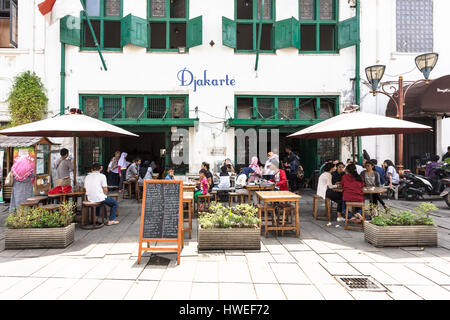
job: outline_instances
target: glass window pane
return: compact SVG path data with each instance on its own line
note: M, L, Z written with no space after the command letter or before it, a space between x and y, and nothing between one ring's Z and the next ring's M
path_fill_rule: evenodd
M121 0L106 0L106 16L116 17L120 17L121 10Z
M126 100L126 118L132 119L141 118L143 117L144 105L144 98L142 97L127 97Z
M157 118L159 119L164 117L166 113L166 99L164 98L148 98L147 103L147 118L149 118L153 119Z
M257 99L257 104L258 118L267 119L273 119L274 117L274 109L273 107L274 103L274 99Z
M99 98L97 97L84 97L84 114L91 117L96 118L100 117L99 116Z
M314 20L314 0L301 0L300 3L300 20Z
M104 21L104 42L103 47L106 48L121 48L121 24L120 20L118 21Z
M237 24L237 49L240 50L253 50L253 25L251 24Z
M330 118L334 116L334 110L336 101L333 99L321 98L320 101L320 119L326 119Z
M299 107L300 111L299 114L299 118L302 119L313 119L316 117L315 114L316 100L317 99L314 98L310 99L300 100Z
M335 26L333 25L320 25L320 50L323 51L332 51L335 49L334 47L335 39L334 41L335 35Z
M185 99L183 98L176 98L178 99L171 98L170 100L171 108L172 118L184 118L185 110Z
M320 19L323 20L332 20L334 19L333 8L333 1L335 0L320 0Z
M253 99L251 98L237 98L237 113L236 118L243 119L248 119L252 118L253 112Z
M236 0L237 19L253 19L253 0Z
M152 0L152 14L151 12L152 17L165 17L166 15L166 13L165 0Z
M170 3L170 17L173 18L185 18L186 16L185 8L186 8L185 0L171 0Z
M272 1L270 0L264 0L264 4L263 19L272 19ZM261 6L262 0L257 0L257 17L254 18L259 19L260 19L261 10Z
M186 23L170 23L170 48L172 49L176 49L180 47L186 47Z
M89 16L100 16L100 0L86 0L86 11Z
M162 23L150 23L150 48L157 49L166 49L166 23L164 22Z
M262 24L262 32L260 48L262 50L272 50L272 23L269 24L265 23L267 24ZM256 39L258 39L259 35L259 26L257 26L256 29Z
M121 105L122 99L120 98L103 98L103 118L121 118Z
M301 30L300 28L301 34L301 44L300 49L303 51L315 51L316 49L316 25L301 25Z
M337 138L326 138L324 139L318 139L318 148L317 152L319 156L320 160L320 163L324 163L327 159L340 159L339 144L339 139Z
M87 47L95 47L95 43L92 34L88 25L87 21L84 21L83 25L84 31L84 46ZM91 19L91 24L98 42L100 41L100 21L92 20Z
M294 109L295 101L294 99L278 99L278 110L279 118L282 119L294 119L295 117Z

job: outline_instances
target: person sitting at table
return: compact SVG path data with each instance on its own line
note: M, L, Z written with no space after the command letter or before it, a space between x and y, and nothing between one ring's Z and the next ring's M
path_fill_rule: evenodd
M383 169L379 166L377 165L378 163L379 162L375 159L371 159L370 162L374 164L375 167L374 167L376 171L377 171L380 177L380 185L383 186L385 185L385 173Z
M273 166L279 167L279 156L270 151L269 153L268 151L268 158L265 164L264 168L264 172L263 179L269 180L273 180L276 170L273 169Z
M335 169L332 173L332 184L335 185L336 183L341 181L342 177L345 173L345 166L342 162L338 162L336 165L336 171Z
M399 174L398 174L392 161L390 160L385 160L383 164L383 168L384 167L386 171L385 175L386 179L386 184L388 183L390 184L388 184L391 189L395 186L399 184Z
M431 157L431 162L427 163L426 166L425 176L431 179L438 179L435 169L441 166L441 165L438 161L440 160L440 156L439 155L435 155Z
M327 159L321 166L319 169L319 174L321 174L325 171L323 170L326 164L333 163L333 160L331 159Z
M235 173L235 169L230 159L228 157L227 160L226 158L222 164L222 166L225 166L227 168L227 172L231 173Z
M375 169L375 164L371 161L366 161L365 164L366 169L361 173L361 176L363 180L366 187L380 187L380 176L378 173ZM378 202L383 206L386 211L388 208L384 202L381 198L379 194L372 194L370 198L370 203L376 206Z
M74 161L69 157L69 153L68 149L64 148L60 150L60 157L59 159L55 161L54 165L56 169L56 182L55 186L71 186L71 182L70 173L74 168Z
M247 167L244 167L241 172L236 179L235 186L235 192L239 194L243 194L248 196L248 191L245 187L247 184L248 179L251 173L253 173L253 171L251 168Z
M356 164L350 163L346 168L347 174L342 177L341 183L343 192L342 197L342 208L344 213L346 210L346 202L364 202L364 195L363 191L364 183L362 177L357 173ZM350 222L357 223L362 221L362 215L361 217L362 209L360 208L356 208L356 215L349 211L348 216Z
M231 184L230 179L230 175L227 170L227 168L226 166L222 166L220 170L221 170L219 177L220 183L219 181L218 187L219 189L224 188L230 188Z
M210 171L210 164L206 162L202 162L201 167L202 170L205 170L205 175L208 181L208 183L209 187L208 192L212 191L212 189L214 185L213 176L211 172Z
M253 172L251 173L249 178L248 181L250 183L254 182L254 181L262 178L262 173L261 169L259 165L259 161L257 157L252 157L251 164L250 162L249 168L252 169Z
M339 185L332 183L332 173L337 169L333 163L326 163L323 169L323 173L319 176L316 194L324 199L328 198L337 204L337 222L340 222L344 220L342 216L342 193L332 190L333 188L337 188Z
M110 207L110 214L109 219L107 223L108 226L119 224L119 221L116 220L116 212L118 205L117 201L111 197L107 196L108 188L106 176L100 173L100 163L94 163L91 168L91 172L86 176L84 183L84 187L86 191L86 196L88 201L93 202L99 202L106 205ZM99 206L96 210L96 215L99 216L100 210Z
M271 169L274 173L274 178L269 180L269 181L274 182L279 191L289 191L289 186L287 178L286 173L283 169L279 169L279 166L272 163L271 165Z
M199 188L196 192L195 190L194 197L196 203L198 199L199 194L200 195L205 195L208 193L209 187L208 178L207 180L206 175L207 171L205 169L201 169L199 172L200 184L200 190ZM199 210L203 210L203 204L200 204L200 206Z
M133 161L133 162L128 168L126 172L126 181L132 182L133 183L137 181L139 176L138 166L141 164L141 159L137 158Z
M174 169L170 167L169 169L168 167L166 178L165 176L165 180L175 180L174 175Z
M143 184L145 180L152 180L153 171L151 167L150 166L150 161L145 160L139 171L138 185L143 185Z

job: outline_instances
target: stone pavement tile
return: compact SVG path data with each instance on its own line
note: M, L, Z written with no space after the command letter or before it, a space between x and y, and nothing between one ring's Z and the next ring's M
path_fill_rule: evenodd
M275 262L280 263L293 263L297 262L295 258L290 254L272 254L273 259L274 257Z
M254 261L263 262L275 262L274 258L272 256L269 252L246 252L245 255L247 259L248 262L256 262Z
M339 284L335 283L336 284L316 284L317 289L318 289L325 299L326 300L354 300L354 298L350 295L348 291Z
M111 247L115 245L114 243L98 243L90 250L86 256L86 257L93 258L102 258L110 251Z
M135 241L123 242L117 241L107 252L107 254L127 254L131 255L138 247L138 243Z
M275 254L289 254L288 250L280 243L277 241L276 243L266 244L265 245L267 249L272 255Z
M427 264L434 269L446 274L446 275L450 276L450 263L444 263L446 264L438 263L429 263L431 264Z
M226 260L225 254L223 253L207 253L199 252L198 257L195 259L198 261L216 261L220 262L221 261L225 262Z
M335 251L331 249L322 241L314 239L303 239L304 243L308 245L313 250L317 253L321 254L324 253L335 253Z
M24 258L39 257L45 255L45 253L49 250L47 249L23 249L25 250L20 250L20 252L13 257L18 258Z
M82 277L85 279L99 279L101 280L106 279L107 275L122 261L120 260L107 260L103 259Z
M71 262L63 268L57 272L51 277L62 278L74 278L78 279L81 278L89 272L94 267L101 262L101 259L71 259Z
M375 261L376 262L384 263L395 262L392 258L381 252L371 252L363 251L363 254L369 257Z
M91 293L87 298L87 300L123 300L127 293L134 283L134 281L128 280L103 280Z
M413 271L400 264L388 263L373 263L376 267L384 272L404 285L434 285L434 283Z
M191 282L193 281L197 266L197 262L190 262L185 261L179 265L171 266L169 265L166 270L162 277L161 281L184 281Z
M152 299L155 300L188 300L191 294L192 282L186 282L164 281L160 281L158 286Z
M386 292L361 291L355 290L350 292L350 293L355 299L356 300L392 300L392 296L391 298Z
M382 284L385 285L400 285L401 283L399 280L395 279L384 272L370 263L351 263L352 266L362 274L367 276L371 276L376 280Z
M145 267L149 259L150 258L142 258L141 262L139 265L135 259L124 260L119 263L106 277L106 279L115 279L132 280L136 280L139 276Z
M360 275L360 272L358 271L349 264L347 263L325 263L321 262L320 264L332 275Z
M426 300L450 300L450 292L442 287L435 285L430 286L426 285L408 285L408 288L415 293L421 297Z
M252 282L249 269L247 263L237 262L219 262L219 282L243 283L250 283Z
M424 262L422 259L412 254L408 251L403 250L399 248L380 248L380 252L384 253L388 257L392 258L392 262L401 263L419 263Z
M217 283L209 283L193 282L192 287L190 299L193 300L218 300L219 298L219 284Z
M291 252L292 256L298 261L296 262L325 262L319 254L318 254L314 251L300 251L298 252Z
M65 268L68 268L73 261L74 260L73 258L63 257L57 257L59 258L55 259L49 263L32 274L34 278L35 277L51 277L58 272Z
M89 253L89 251L93 249L95 247L96 243L97 242L92 242L89 240L84 238L79 240L75 239L74 243L73 243L68 247L66 249L61 255L66 256L84 256Z
M131 255L129 254L108 254L103 257L104 260L129 260L131 257Z
M21 299L28 300L55 300L75 284L79 279L70 279L66 278L60 279L52 278L48 279L33 290Z
M299 266L313 284L317 285L320 284L337 284L337 282L327 271L327 270L322 267L319 263L315 262L298 262Z
M219 282L219 262L211 261L199 261L197 265L196 272L194 276L194 280L192 281L199 282Z
M11 277L1 276L0 279L0 293L1 293L7 290L15 284L24 279L22 278L24 277Z
M147 265L143 270L139 276L138 280L150 280L157 281L161 280L163 275L167 269L167 266Z
M428 252L432 254L449 262L450 262L450 250L444 248L438 247L436 248L425 248L426 252Z
M386 287L391 291L387 293L387 294L395 300L422 300L422 298L417 295L406 287L401 285L391 285Z
M0 250L0 258L9 258L13 257L21 252L23 250ZM4 242L3 240L2 242Z
M53 257L38 257L40 258L16 259L17 258L0 259L0 275L5 276L29 276L36 272L50 263L56 259Z
M279 284L256 284L254 285L256 292L257 298L260 300L286 300L286 297L284 293Z
M309 284L311 283L305 274L300 268L297 264L289 263L285 264L273 263L269 263L277 279L280 284Z
M338 253L335 253L331 254L320 254L320 257L326 262L348 262L347 260L342 257L343 256L336 254Z
M269 263L265 262L250 262L249 261L248 266L252 280L253 283L262 283L269 284L278 283L277 279L271 268Z
M225 250L225 255L243 256L244 254L244 250Z
M47 278L42 278L26 277L28 278L23 278L19 281L6 290L0 293L0 300L16 300L20 299L27 294L47 280Z
M103 280L93 279L82 279L77 282L60 296L59 296L58 300L85 300L100 284Z
M219 300L256 300L257 297L253 283L219 283Z
M158 281L135 281L130 289L126 295L124 299L127 300L151 300L158 285Z
M229 262L241 262L246 263L247 261L246 256L244 255L226 255L226 261Z
M450 286L443 286L443 288L444 288L449 291L450 291Z
M406 267L416 272L426 278L434 282L439 285L450 285L450 278L449 276L430 267L424 264L406 264Z
M289 251L307 251L311 250L311 248L303 242L303 241L296 237L294 238L288 237L281 237L280 239L280 243Z
M311 285L300 285L288 284L285 284L281 285L282 289L286 296L288 300L323 300L324 298L322 295L315 286Z
M366 255L364 255L362 251L358 250L337 250L336 253L337 253L349 262L353 263L357 263L362 262L360 263L369 262L375 262L373 259Z

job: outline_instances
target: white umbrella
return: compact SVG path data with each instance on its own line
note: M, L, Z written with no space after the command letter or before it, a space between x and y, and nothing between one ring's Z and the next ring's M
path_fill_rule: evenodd
M62 115L6 129L0 131L0 134L11 136L64 137L74 137L74 159L76 164L76 137L115 137L130 136L139 137L139 136L121 128L82 114L65 114L67 115ZM74 175L74 182L76 185L76 168L75 166Z

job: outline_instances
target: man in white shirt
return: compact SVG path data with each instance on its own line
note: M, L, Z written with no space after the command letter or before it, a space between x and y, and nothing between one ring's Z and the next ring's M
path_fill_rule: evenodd
M99 202L110 207L111 208L110 213L109 220L107 224L108 226L120 223L116 219L116 212L118 205L117 201L112 198L107 196L108 188L106 176L100 173L101 167L99 163L94 163L91 169L91 173L89 173L85 179L84 184L86 191L87 200L91 202ZM96 214L99 215L100 208L97 208Z
M340 222L346 220L342 216L342 193L337 192L331 189L339 186L337 185L332 185L332 172L336 171L336 166L332 163L326 163L323 168L323 172L320 176L318 181L317 190L317 194L324 199L329 198L333 201L337 203L337 221Z

